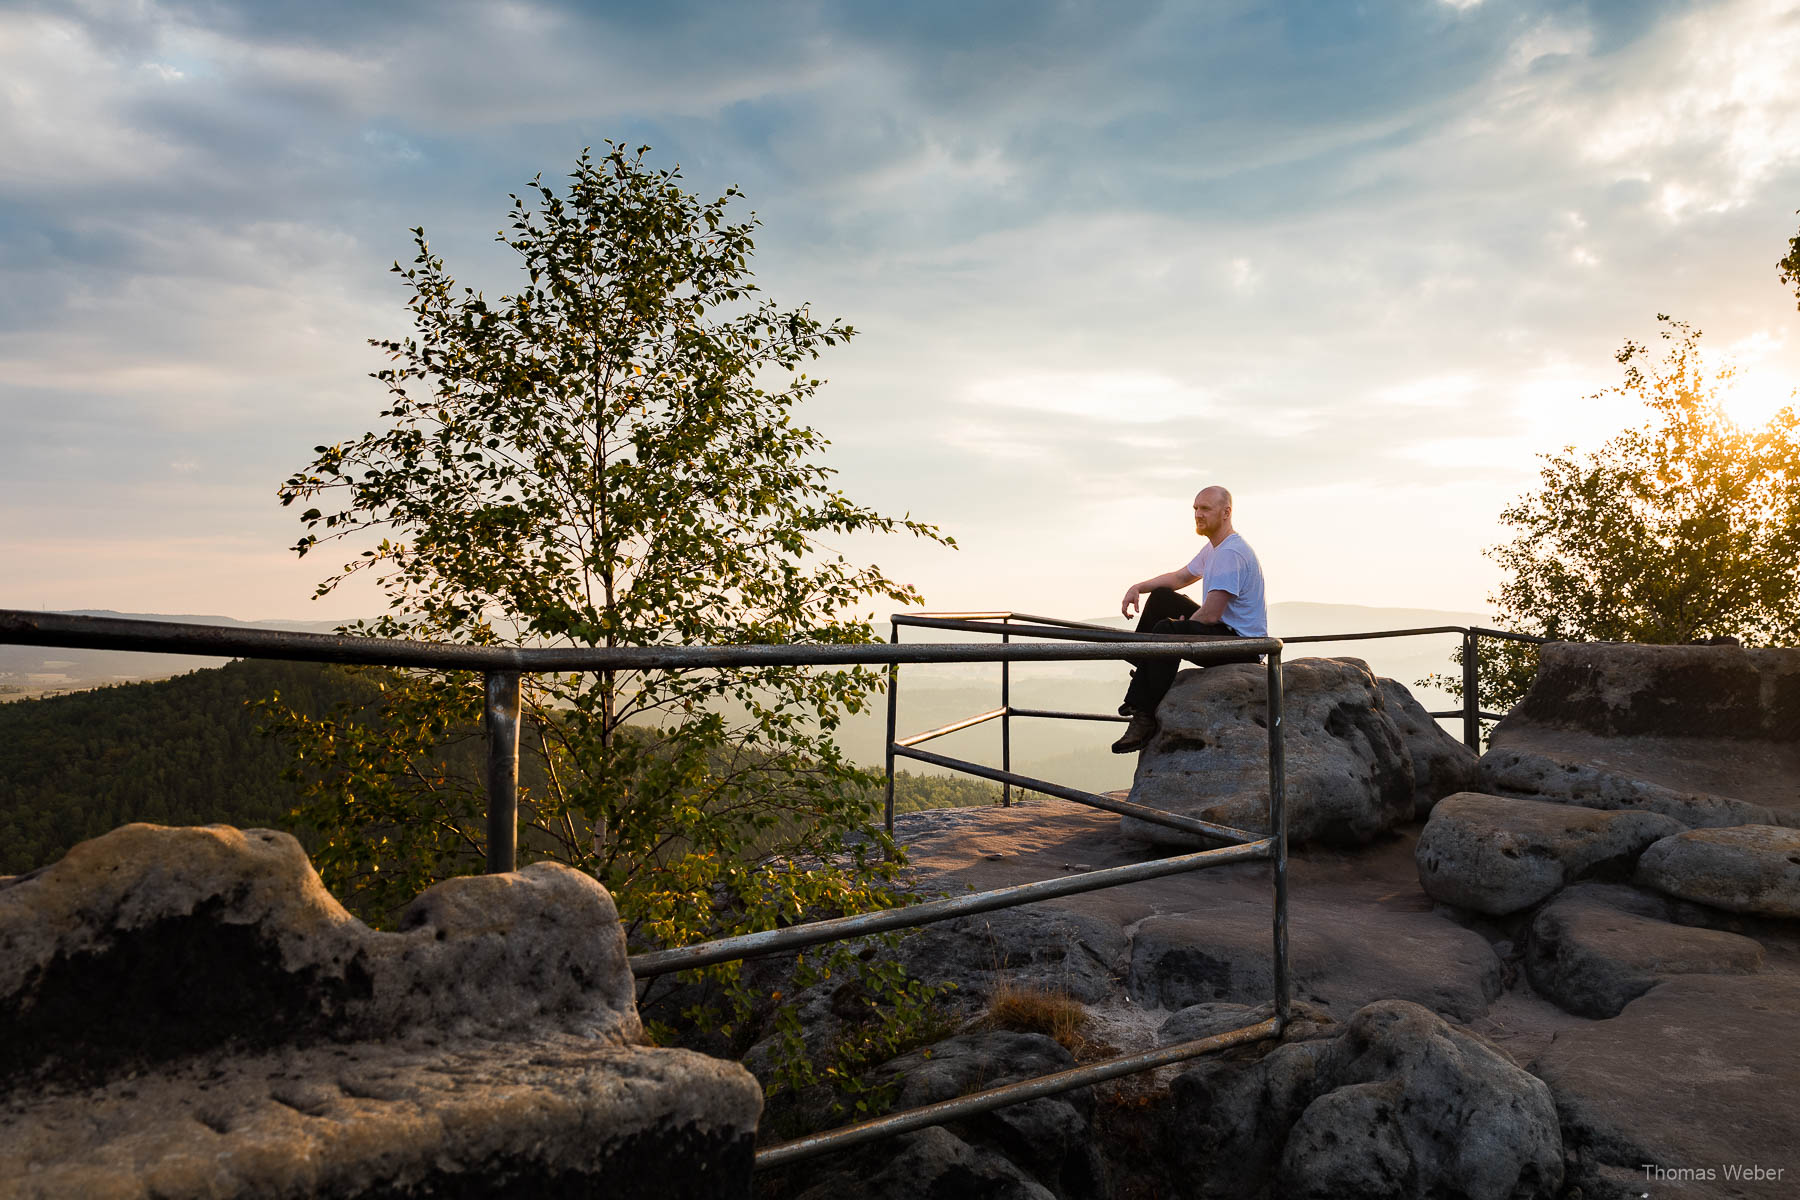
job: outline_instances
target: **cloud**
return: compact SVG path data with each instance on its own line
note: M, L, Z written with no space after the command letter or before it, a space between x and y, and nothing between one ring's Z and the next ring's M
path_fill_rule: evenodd
M1800 7L1791 2L1110 5L781 3L283 5L94 1L14 7L0 18L0 349L0 519L41 521L82 537L109 523L154 545L174 520L246 543L292 536L269 493L312 445L359 433L380 405L364 338L404 331L403 290L383 272L422 224L459 279L492 292L510 287L516 265L491 241L511 192L539 171L555 182L584 144L649 142L703 194L740 183L764 219L755 269L771 296L849 318L863 334L820 366L833 379L809 416L831 436L843 483L861 499L942 519L983 553L894 552L949 587L1003 591L1021 572L1054 560L1077 609L1084 578L1109 581L1162 536L1178 540L1195 479L1226 479L1283 553L1355 571L1336 512L1426 524L1408 547L1429 570L1389 562L1383 580L1443 576L1441 600L1473 605L1495 511L1533 477L1533 451L1603 436L1632 414L1584 398L1617 381L1610 353L1662 308L1736 342L1766 332L1757 373L1781 380L1800 351L1775 325L1790 309L1768 266L1792 229Z

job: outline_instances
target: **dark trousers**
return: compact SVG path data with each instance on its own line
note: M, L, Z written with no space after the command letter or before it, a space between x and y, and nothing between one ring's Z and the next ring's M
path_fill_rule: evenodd
M1143 598L1137 632L1238 636L1236 631L1223 623L1188 620L1199 608L1198 604L1183 593L1167 588L1156 588ZM1177 658L1161 658L1152 660L1130 660L1134 667L1131 682L1121 707L1121 713L1153 713L1171 685L1180 665Z

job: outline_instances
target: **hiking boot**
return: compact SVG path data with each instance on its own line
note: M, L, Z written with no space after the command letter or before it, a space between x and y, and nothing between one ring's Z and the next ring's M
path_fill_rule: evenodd
M1133 714L1124 734L1111 747L1112 752L1118 754L1132 753L1141 750L1157 732L1159 727L1155 714L1138 712Z

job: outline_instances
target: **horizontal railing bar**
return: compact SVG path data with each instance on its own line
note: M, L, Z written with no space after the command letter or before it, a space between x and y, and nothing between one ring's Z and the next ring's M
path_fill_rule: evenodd
M1467 715L1463 709L1441 712L1427 712L1427 716L1436 719L1463 718ZM1477 715L1482 719L1498 721L1504 719L1507 714L1480 711Z
M1134 641L1159 635L1143 635L1128 631L1101 628L1085 629L1072 629L1054 625L1018 624L996 625L990 622L974 619L932 618L895 619L897 623L919 627L991 634L1003 633L1012 636L1027 636L1076 641L1088 640ZM1179 635L1160 635L1166 639ZM1088 637L1096 633L1099 637Z
M1121 632L1112 627L1099 624L1011 611L994 611L990 612L927 612L892 614L889 619L892 623L910 625L941 619L976 620L1014 620L1073 629L1082 629L1111 632ZM999 632L1010 632L1004 629Z
M918 926L972 914L1215 866L1267 857L1274 841L1264 838L1247 844L1232 846L941 899L918 904L722 938L701 943L631 956L628 962L634 977L643 978L769 953L799 949L811 945Z
M1004 644L803 644L665 647L539 648L457 645L274 630L249 629L0 609L0 643L427 668L530 672L561 671L738 668L782 666L878 665L891 663L1116 660L1124 656L1111 642L1076 642L1064 645ZM1214 659L1250 653L1271 653L1281 645L1277 639L1163 639L1134 645L1132 657Z
M779 1144L755 1153L754 1169L766 1170L878 1139L934 1125L1181 1062L1212 1052L1280 1035L1280 1018L1273 1017L1253 1025L1177 1044L1115 1058L976 1092L971 1094Z
M1470 627L1469 632L1476 635L1533 644L1546 644L1557 639L1481 627Z
M1008 708L1001 707L955 722L898 740L895 745L906 747L917 745L929 740L1001 717L1007 714Z
M1296 636L1283 638L1284 644L1348 641L1453 633L1460 634L1468 632L1467 626L1437 626L1395 630L1367 631L1350 633Z
M1108 629L1104 627L1084 627L1073 629L1042 625L1009 624L1003 627L996 627L982 622L950 619L915 621L911 623L931 628L982 633L1002 633L1015 637L1029 637L1073 641L1108 641L1147 644L1173 641L1191 645L1241 640L1218 635L1167 633L1160 634Z
M1477 715L1482 719L1487 720L1499 721L1506 719L1508 714L1479 711Z
M1010 715L1017 716L1060 719L1117 722L1128 722L1130 718L1115 714L1101 713L1084 713L1014 707L1008 709Z
M1011 772L916 749L896 746L893 752L897 755L1005 783L1193 834L1235 842L1249 842L1265 835L1070 788Z

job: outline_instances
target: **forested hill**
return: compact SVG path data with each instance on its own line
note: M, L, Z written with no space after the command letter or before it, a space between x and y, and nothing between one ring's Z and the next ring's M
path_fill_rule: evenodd
M281 778L292 756L284 743L256 734L260 716L248 703L279 692L283 701L311 715L328 711L340 700L364 701L374 696L374 679L322 664L239 661L159 681L118 685L70 695L0 704L0 874L18 873L53 861L76 843L135 820L175 825L225 823L246 827L289 828L287 813L299 800L298 786Z
M309 715L322 715L344 700L360 706L375 701L375 677L321 664L238 661L163 680L111 686L74 694L0 704L0 875L19 873L52 862L77 843L133 821L178 825L221 823L239 826L294 829L286 815L300 800L298 785L282 779L292 755L286 743L256 733L261 718L250 703L279 693L283 702ZM995 803L1000 789L974 779L923 777L899 771L896 780L897 809Z

